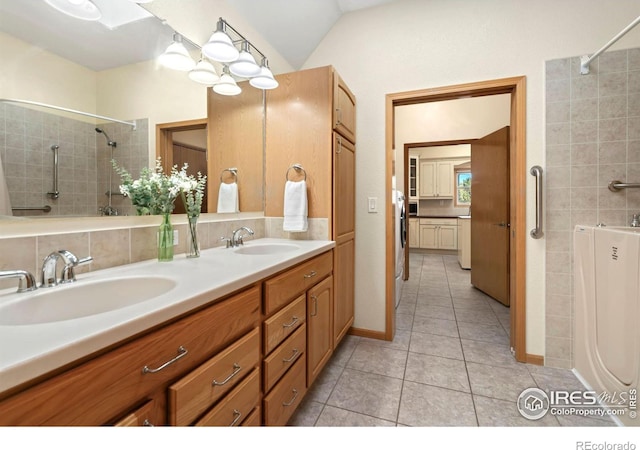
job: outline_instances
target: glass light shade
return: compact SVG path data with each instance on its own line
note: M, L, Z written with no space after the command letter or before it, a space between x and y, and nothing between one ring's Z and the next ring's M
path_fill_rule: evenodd
M183 71L188 71L194 68L196 64L182 43L180 36L174 36L174 41L159 58L159 62L164 66L171 69Z
M234 61L239 57L239 52L233 44L229 36L223 31L217 30L219 31L214 32L209 40L202 48L202 52L210 59L221 62L229 62Z
M236 60L230 63L229 68L230 72L238 77L249 78L253 77L257 75L261 72L261 69L250 52L246 50L242 50Z
M209 86L215 84L220 78L217 74L214 67L210 62L205 59L201 59L196 65L194 69L189 72L189 78L194 81L202 84L209 85Z
M78 19L90 21L98 21L103 16L100 10L91 0L45 0L45 2L57 10L65 14Z
M224 74L220 77L220 81L215 84L212 88L218 94L231 96L240 94L242 90L236 83L234 79L227 73L222 73Z
M255 88L264 89L273 89L278 88L279 84L268 67L262 66L258 75L250 79L249 84Z

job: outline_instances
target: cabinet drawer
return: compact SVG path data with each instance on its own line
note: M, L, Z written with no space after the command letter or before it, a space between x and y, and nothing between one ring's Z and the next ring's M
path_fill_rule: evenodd
M188 425L234 387L243 378L258 365L260 356L259 327L247 335L173 385L169 389L169 424L181 426Z
M457 226L457 218L450 218L452 219L444 218L434 218L430 219L419 219L420 226L421 225L448 225Z
M274 351L264 361L263 372L265 392L269 391L283 375L305 351L306 343L306 324L303 324Z
M152 418L154 402L152 399L143 405L120 420L115 423L114 422L114 426L126 427L143 426L153 426L154 424Z
M243 423L242 421L242 426L254 426L256 427L261 426L261 409L258 405L258 407L254 408L253 413L252 411Z
M255 370L215 407L201 419L194 424L197 426L239 426L258 404L260 397L260 390L259 369L253 369Z
M294 301L279 312L264 322L264 354L267 355L273 350L292 333L305 322L306 316L306 299L304 293Z
M332 271L332 252L328 251L305 262L294 268L287 271L264 282L265 310L265 314L271 314L321 280Z
M260 287L254 287L186 317L174 323L159 329L27 390L8 398L0 403L0 425L99 425L123 414L123 405L134 404L178 377L195 368L233 341L257 326L260 320ZM49 405L64 405L64 408L53 408Z
M306 358L302 357L296 362L292 368L282 379L270 393L264 398L264 404L265 424L273 426L282 426L286 425L289 419L300 403L306 392Z

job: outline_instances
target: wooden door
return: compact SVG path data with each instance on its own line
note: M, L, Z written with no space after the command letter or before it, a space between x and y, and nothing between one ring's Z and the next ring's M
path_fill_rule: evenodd
M207 175L207 149L180 143L174 141L173 150L173 162L180 170L185 162L188 164L187 173L195 177L199 171L202 175ZM174 204L174 214L184 214L186 211L182 199L178 197ZM201 210L202 214L208 212L208 188L204 192Z
M336 246L334 249L334 281L335 285L333 305L333 347L336 348L340 342L348 332L354 321L355 263L355 239L351 239L336 241Z
M508 307L510 303L509 294L509 220L510 214L509 197L509 127L504 127L472 143L471 150L472 192L471 237L471 284Z
M331 319L333 295L333 277L329 276L312 288L307 293L307 386L310 386L319 374L332 353L332 346L333 342L331 330Z
M334 83L333 92L334 96L333 101L333 128L352 142L356 143L356 98L338 74L334 70L333 75Z

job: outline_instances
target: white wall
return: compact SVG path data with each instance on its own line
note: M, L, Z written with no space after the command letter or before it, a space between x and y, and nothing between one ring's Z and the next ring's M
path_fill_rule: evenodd
M306 62L304 68L333 64L357 98L357 176L356 327L380 330L384 329L385 214L367 214L365 198L369 196L384 198L385 156L385 95L418 89L523 75L527 77L527 167L544 163L544 64L546 60L595 52L640 14L640 6L636 0L617 0L606 2L599 0L482 0L401 0L369 9L351 13L342 17ZM527 238L527 353L544 355L544 241ZM527 187L527 228L533 228L535 219L535 180L530 176ZM612 48L631 48L640 45L640 27L633 30Z

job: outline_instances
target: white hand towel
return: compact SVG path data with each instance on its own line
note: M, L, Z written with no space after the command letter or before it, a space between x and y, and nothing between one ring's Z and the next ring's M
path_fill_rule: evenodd
M217 211L219 213L235 213L239 212L238 186L237 183L226 183L222 182L220 185L219 191Z
M287 181L285 185L284 206L284 215L283 230L291 232L303 232L307 231L308 225L307 217L308 213L307 200L307 189L305 181Z

